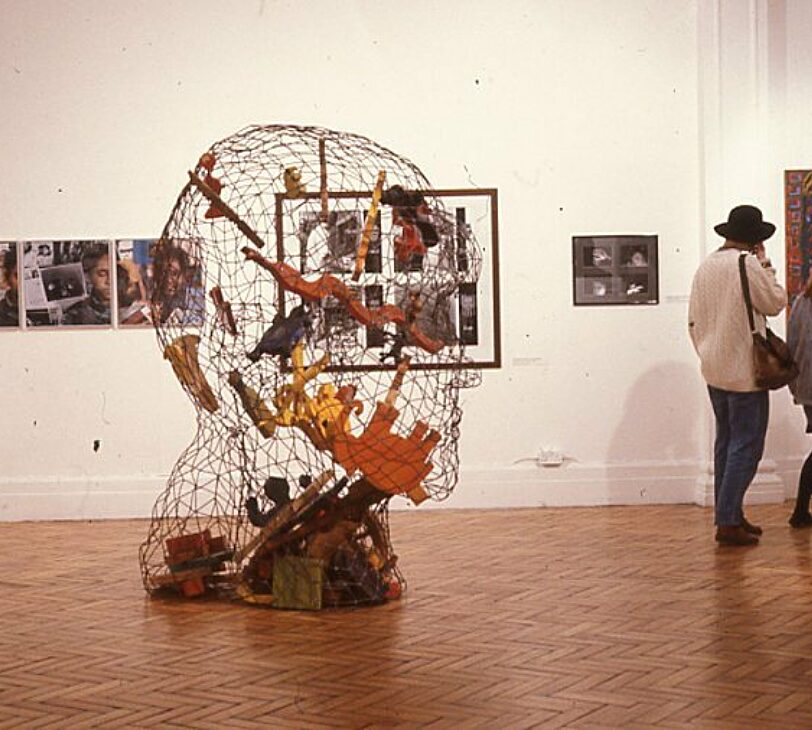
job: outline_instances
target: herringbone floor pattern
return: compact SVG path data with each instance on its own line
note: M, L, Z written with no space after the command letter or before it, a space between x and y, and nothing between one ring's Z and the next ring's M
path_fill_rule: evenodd
M753 506L749 516L766 528L757 548L717 548L711 539L710 512L691 506L631 507L393 513L392 536L410 585L404 600L383 607L315 613L285 612L224 602L149 599L141 590L136 554L147 524L135 521L0 524L0 728L126 727L195 728L444 727L699 728L812 727L812 533L786 527L787 505Z

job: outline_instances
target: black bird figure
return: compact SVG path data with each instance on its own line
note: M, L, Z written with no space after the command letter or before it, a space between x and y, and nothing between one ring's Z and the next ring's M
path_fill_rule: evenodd
M307 304L300 304L292 309L286 317L280 314L276 315L269 329L265 332L257 345L247 356L252 362L257 362L263 354L270 355L277 355L283 358L289 358L294 347L310 330L312 323L312 314Z
M263 487L263 490L266 496L274 505L268 512L262 512L259 507L257 497L251 496L245 502L248 517L251 524L257 527L264 527L270 520L273 515L283 506L291 501L289 482L283 477L272 477L267 479Z

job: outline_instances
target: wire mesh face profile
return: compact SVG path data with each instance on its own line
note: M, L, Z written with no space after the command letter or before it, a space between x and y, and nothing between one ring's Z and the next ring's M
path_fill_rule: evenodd
M320 128L280 125L250 127L211 146L189 173L190 183L182 190L155 249L155 281L151 301L158 344L197 412L197 432L171 471L166 488L155 503L149 531L139 553L144 586L151 593L174 591L190 597L214 592L277 608L305 609L379 603L399 597L405 584L389 534L388 508L392 498L420 502L448 498L458 481L459 389L479 384L479 372L468 368L463 324L455 316L482 263L470 227L458 223L414 164L364 137ZM205 292L205 302L191 301L189 291ZM462 248L466 251L464 271L459 265Z

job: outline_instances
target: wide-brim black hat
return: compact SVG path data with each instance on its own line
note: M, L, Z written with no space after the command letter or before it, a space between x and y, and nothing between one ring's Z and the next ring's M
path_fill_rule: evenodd
M757 207L749 205L739 205L730 211L727 221L717 225L713 228L719 235L729 240L745 243L754 243L762 241L772 236L776 229L775 225L763 220L762 212Z

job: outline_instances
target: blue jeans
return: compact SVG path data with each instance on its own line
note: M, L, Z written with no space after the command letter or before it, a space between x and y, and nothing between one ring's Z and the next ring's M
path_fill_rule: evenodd
M707 386L716 420L716 430L714 453L715 523L720 526L731 526L740 525L743 518L742 505L746 491L755 475L763 452L769 414L769 391L733 392Z

